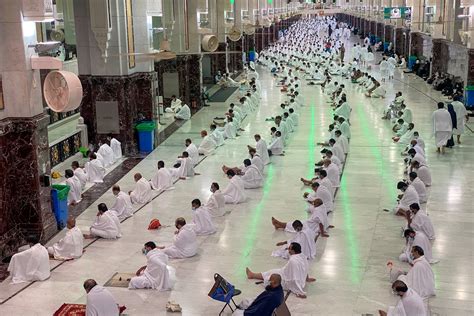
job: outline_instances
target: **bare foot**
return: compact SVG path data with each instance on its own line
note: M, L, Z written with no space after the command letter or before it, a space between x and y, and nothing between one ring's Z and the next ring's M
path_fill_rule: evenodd
M322 233L321 236L324 237L331 237L326 233Z
M304 299L308 298L307 297L307 296L303 294L296 294L296 297Z
M335 226L333 225L329 225L328 228L335 228Z
M246 269L246 274L248 279L252 279L252 276L253 274L247 266Z
M311 277L307 277L306 281L309 282L315 282L316 280L316 279Z

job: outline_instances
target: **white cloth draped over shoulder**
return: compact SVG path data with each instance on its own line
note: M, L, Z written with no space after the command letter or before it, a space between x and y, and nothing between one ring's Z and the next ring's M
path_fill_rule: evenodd
M122 151L121 144L117 139L113 138L110 141L110 147L112 148L113 152L114 162L122 158Z
M84 188L87 182L88 178L88 177L86 173L83 168L77 168L74 170L74 174L80 181L82 190Z
M107 211L101 215L97 216L96 221L91 225L90 231L92 235L106 239L113 239L121 237L120 222L115 212Z
M104 167L107 167L113 164L115 160L114 157L114 152L112 148L107 144L104 144L100 146L98 151L96 152L102 156L103 163Z
M225 198L224 196L220 190L216 190L216 191L212 193L207 202L204 206L208 209L209 213L214 217L224 216Z
M152 191L150 183L146 179L142 177L136 182L134 190L130 193L130 196L132 203L140 204L144 204L150 202L152 198Z
M48 252L53 255L55 259L60 260L79 259L83 253L83 244L84 240L83 235L81 231L78 227L74 227L67 230L66 235L52 246L48 248Z
M153 177L150 182L153 189L159 191L167 190L173 187L173 176L170 170L166 168L159 168Z
M167 247L162 251L170 258L178 259L181 258L185 258L194 256L197 252L198 246L196 236L193 225L184 225L174 237L174 241L173 245Z
M419 210L413 217L411 222L410 227L417 232L422 232L427 236L429 240L434 240L435 238L435 231L432 223L430 218L421 210Z
M387 313L387 316L422 316L427 315L423 300L417 292L410 288L408 290L398 301L396 306L390 306Z
M279 274L282 279L282 286L284 290L289 290L293 293L297 295L306 295L304 288L306 284L306 279L308 275L308 270L309 264L305 254L297 254L291 255L288 261L284 267L277 269L270 270L262 273L264 280L265 285L268 285L270 276L273 274Z
M222 195L223 193L225 199L225 203L230 204L237 204L242 203L246 201L246 195L244 189L244 183L240 177L239 176L235 176L230 179L230 180L227 186L222 192Z
M194 143L192 143L188 145L185 150L189 155L189 157L194 165L196 165L199 161L199 153L198 149Z
M85 171L88 177L88 181L90 182L97 183L102 183L105 175L105 171L106 171L102 163L99 159L93 159L85 164Z
M96 285L91 289L87 295L86 316L105 316L103 315L112 316L119 316L119 307L115 299L109 291L105 288L99 285Z
M432 120L433 122L433 135L435 136L436 146L439 147L445 146L447 142L452 136L452 125L451 116L447 110L443 108L444 109L439 109L433 112Z
M243 182L244 186L245 189L249 189L258 188L262 187L263 183L263 177L260 171L257 166L253 165L249 165L251 166L246 167L243 175L240 177Z
M133 215L133 209L131 199L129 195L127 193L123 192L119 192L117 196L114 205L108 210L110 211L114 211L119 219L120 220L122 220L129 217Z
M269 157L268 150L266 142L262 139L260 139L260 140L256 142L256 151L257 153L261 158L264 164L266 165L270 163L270 159Z
M315 258L316 254L316 246L315 239L316 235L311 229L306 228L301 231L297 232L292 236L282 248L272 252L272 256L279 257L286 259L290 257L288 250L289 245L293 242L295 242L301 245L302 252L309 260Z
M180 167L178 169L178 176L181 177L191 177L195 175L194 166L192 159L190 157L184 158L178 158L178 162L180 163Z
M12 279L12 283L18 283L36 281L43 281L50 277L50 272L49 255L47 249L38 243L30 248L12 256L8 269Z
M202 206L193 211L193 220L194 228L196 235L208 235L213 234L216 232L216 228L212 220L212 217L208 209Z
M206 155L208 155L212 153L216 149L217 145L213 138L211 136L207 135L204 137L203 137L198 149L199 154Z
M70 188L67 199L69 204L73 203L71 202L79 203L82 199L81 195L82 193L82 187L81 182L78 177L74 176L66 179L66 183Z
M398 278L406 283L408 287L412 288L414 290L424 299L428 298L435 295L435 279L433 271L428 261L422 256L413 261L413 265L406 275L402 275Z
M191 117L191 113L190 109L188 105L184 104L179 110L176 114L175 117L178 119L185 120L189 120Z
M133 277L130 281L129 285L129 289L135 289L148 288L163 291L171 290L170 273L167 265L168 263L168 256L163 252L156 248L151 250L146 254L147 262L146 268L140 276Z

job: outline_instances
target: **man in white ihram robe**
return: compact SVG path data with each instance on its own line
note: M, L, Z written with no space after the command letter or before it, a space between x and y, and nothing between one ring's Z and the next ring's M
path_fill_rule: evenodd
M64 260L77 259L81 257L83 253L83 244L84 238L82 233L80 229L75 225L75 221L73 218L69 218L67 222L67 230L66 235L52 246L48 248L48 253L52 256L57 260Z
M303 225L298 219L292 223L293 227L296 232L288 241L277 243L277 246L282 246L282 248L272 252L272 256L281 257L285 259L289 259L290 253L289 255L288 247L293 241L301 245L302 254L306 255L309 260L314 259L316 255L316 246L315 239L316 235L311 229L307 228L303 229Z
M105 315L110 316L119 316L119 307L115 299L111 293L107 289L102 286L98 285L94 280L90 279L85 281L84 285L87 295L86 316L101 316Z
M134 178L136 182L134 190L129 193L132 203L137 204L145 204L151 201L152 199L152 191L150 183L146 179L142 177L140 173L135 173Z
M210 235L216 233L216 228L212 220L212 217L208 209L202 206L201 207L201 203L198 199L194 199L192 203L193 224L196 235L200 236L201 235Z
M175 115L175 119L182 120L189 120L191 117L191 112L189 106L186 104L184 104Z
M255 134L254 137L256 141L256 145L255 148L256 152L261 159L264 165L266 165L270 163L270 159L269 157L267 145L265 141L266 140L263 140L259 134ZM251 146L248 146L249 149L251 149Z
M98 213L95 222L91 225L90 229L90 233L91 237L100 237L106 239L114 239L122 237L120 226L120 222L115 212L109 212L106 205L102 203L98 205Z
M227 175L230 180L227 186L222 192L224 196L226 204L237 204L245 202L246 196L244 190L244 183L240 177L235 175L235 174L232 170L228 170Z
M131 278L128 289L152 289L162 291L171 290L170 274L168 268L168 256L162 251L156 248L155 244L152 242L146 242L145 247L147 262L146 266L140 268L137 272L137 276Z
M423 249L425 259L430 263L435 263L439 261L432 258L432 248L431 243L427 236L421 231L414 231L410 229L405 230L405 235L408 239L405 249L399 256L399 260L403 262L407 262L412 263L414 259L409 255L412 251L413 246L417 246Z
M158 169L157 171L151 180L150 183L153 189L153 190L162 191L170 189L173 187L173 176L170 170L166 168L165 169L165 165L163 161L159 161L158 164Z
M444 147L446 146L447 142L452 136L452 122L451 117L448 111L444 108L444 104L440 102L437 110L433 112L432 118L433 126L433 134L435 138L436 147L438 147L438 151L444 151Z
M244 185L245 190L246 189L250 189L259 188L263 186L263 177L260 171L257 166L251 164L247 166L242 171L244 174L240 177ZM250 164L250 160L246 159L245 161L249 161Z
M410 211L407 215L408 226L417 232L420 231L424 233L429 240L435 240L435 230L430 218L424 211L420 210L420 206L417 204L411 204L410 207Z
M99 154L102 156L103 163L104 167L107 167L113 164L115 160L114 159L114 152L111 147L107 144L102 144L97 152Z
M90 156L90 161L85 164L85 171L88 177L88 181L90 182L97 183L103 183L103 179L105 175L105 171L106 171L102 163L93 152Z
M68 168L65 172L66 181L66 185L68 185L70 189L68 193L67 201L69 205L73 203L79 203L82 199L82 186L80 181L78 177L74 175L73 171L69 169Z
M177 160L180 165L178 169L178 177L186 178L187 177L191 177L195 175L194 166L192 159L188 156L183 155ZM187 151L185 155L188 155Z
M219 187L217 183L213 183L211 186L211 191L212 193L207 202L204 206L205 206L211 215L211 216L215 217L224 216L225 199L224 195L222 193L219 189Z
M85 189L84 188L88 180L88 177L84 169L79 167L79 165L77 161L74 161L71 166L74 172L74 174L80 181L81 185L81 189Z
M8 269L12 278L12 283L16 284L17 283L37 281L43 281L50 277L50 268L48 250L38 242L28 249L13 255L10 262Z
M186 139L185 143L186 147L185 151L186 151L191 159L194 166L199 162L199 153L198 149L194 143L192 143L191 139Z
M196 236L193 225L187 225L184 218L179 218L175 220L175 225L178 230L175 233L173 245L165 247L159 247L169 258L178 259L183 258L187 258L196 255L198 247Z
M114 211L116 214L120 221L125 219L133 215L133 209L131 200L130 195L120 190L120 188L118 185L114 185L112 189L113 194L116 198L114 205L108 210L110 211Z
M198 153L202 155L210 155L216 149L217 145L213 138L211 136L207 135L207 131L201 131L201 134L202 140L200 144L198 149Z
M110 147L112 148L113 152L114 162L122 158L122 151L121 144L117 139L113 138L111 138L110 141Z
M383 312L379 315L394 316L426 316L426 311L425 306L423 300L417 292L410 288L404 283L398 280L393 283L392 290L396 291L396 289L401 287L404 288L405 292L397 291L397 294L401 296L395 306L389 306L387 313Z

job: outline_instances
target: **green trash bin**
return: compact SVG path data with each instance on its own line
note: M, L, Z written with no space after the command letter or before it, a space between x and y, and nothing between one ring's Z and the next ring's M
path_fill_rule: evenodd
M55 216L57 223L59 229L63 229L66 225L68 217L68 205L67 201L69 190L70 192L70 187L67 185L53 184L51 192L52 198L52 206Z
M155 122L151 121L148 121L137 124L135 128L137 129L138 133L138 139L139 151L141 152L150 153L154 148L154 130L156 129L156 125Z

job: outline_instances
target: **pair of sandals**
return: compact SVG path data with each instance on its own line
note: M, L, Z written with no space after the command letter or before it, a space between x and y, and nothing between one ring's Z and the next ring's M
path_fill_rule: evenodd
M166 310L169 312L181 312L182 310L182 309L179 304L178 304L173 301L168 301L166 305Z

